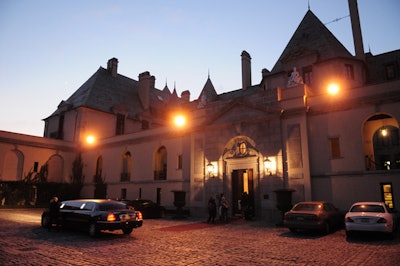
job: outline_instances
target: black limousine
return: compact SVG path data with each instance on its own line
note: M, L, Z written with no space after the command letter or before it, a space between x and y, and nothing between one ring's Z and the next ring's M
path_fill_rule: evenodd
M97 236L100 231L105 230L111 231L116 230L122 230L124 234L130 234L134 228L141 227L143 223L142 215L140 211L136 211L125 204L118 201L102 199L80 199L74 200L62 201L59 206L59 210L54 220L54 215L48 209L42 213L41 223L42 227L49 228L53 227L55 223L58 227L87 230L90 236Z

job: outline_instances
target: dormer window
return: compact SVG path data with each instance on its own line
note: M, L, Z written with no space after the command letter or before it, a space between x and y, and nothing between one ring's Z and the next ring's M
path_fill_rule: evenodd
M385 64L385 69L386 79L388 79L388 80L396 78L396 64L394 63L390 63L386 65Z
M347 79L350 80L354 80L354 70L352 65L350 64L345 64L346 74Z
M308 66L303 68L303 80L305 84L310 85L312 84L312 66Z
M125 117L125 115L121 114L117 114L116 129L116 135L120 135L124 134Z

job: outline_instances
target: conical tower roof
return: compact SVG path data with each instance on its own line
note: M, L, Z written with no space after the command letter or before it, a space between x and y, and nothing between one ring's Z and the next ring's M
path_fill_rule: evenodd
M305 56L315 55L317 61L322 61L333 58L342 57L347 57L352 58L352 56L348 50L343 46L329 30L314 14L311 10L308 10L286 47L270 73L274 73L287 70L292 68L291 62L296 61Z

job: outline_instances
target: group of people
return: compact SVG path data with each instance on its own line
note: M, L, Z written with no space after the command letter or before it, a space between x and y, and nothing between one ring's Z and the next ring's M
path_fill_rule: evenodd
M228 222L228 214L229 204L224 194L223 193L217 196L217 200L211 195L208 201L208 211L209 215L208 218L207 223L215 223L216 218L218 213L219 219L224 222ZM251 197L249 196L247 192L243 192L241 197L240 204L240 209L242 213L242 217L243 217L247 220L251 220L253 216L254 212L252 201Z
M218 205L216 200L212 195L209 199L208 204L208 208L209 216L207 222L208 223L215 223L215 220L217 216L217 212L218 210L219 219L224 222L228 222L228 215L229 203L226 198L224 194L222 193L218 198L217 196L218 203Z

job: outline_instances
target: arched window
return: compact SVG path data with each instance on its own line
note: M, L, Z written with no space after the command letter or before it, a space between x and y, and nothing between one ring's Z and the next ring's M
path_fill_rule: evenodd
M365 162L367 170L381 170L400 169L400 159L399 126L397 120L390 115L381 113L372 116L364 123L363 132L364 144Z
M167 178L167 151L165 147L163 146L157 150L157 151L155 155L155 165L154 176L154 180L166 180Z
M128 151L122 155L121 166L121 176L120 181L123 182L130 181L131 175L131 166L132 162L131 153Z
M97 158L96 165L96 169L95 171L94 182L98 183L97 182L100 180L102 180L102 175L103 161L102 156L100 156Z
M58 155L53 155L55 156L51 156L48 162L48 176L47 181L50 182L63 182L63 161L62 157Z

